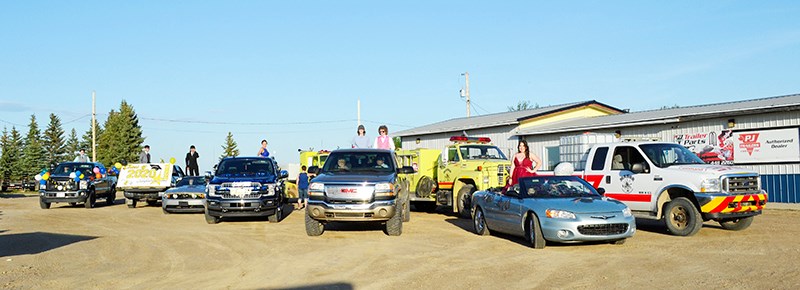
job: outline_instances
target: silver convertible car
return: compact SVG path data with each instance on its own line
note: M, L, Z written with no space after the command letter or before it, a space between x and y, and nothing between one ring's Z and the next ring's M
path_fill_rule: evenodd
M200 213L204 212L206 180L204 176L186 176L178 181L176 187L166 190L162 197L162 209L165 214L176 212L195 212Z
M585 241L609 241L615 244L623 244L626 238L632 237L636 231L635 220L629 208L619 201L601 196L603 189L599 192L583 179L575 176L534 176L520 179L519 183L505 192L481 191L473 194L473 221L475 232L480 235L488 235L490 230L525 237L531 247L540 249L545 247L546 241L566 243Z

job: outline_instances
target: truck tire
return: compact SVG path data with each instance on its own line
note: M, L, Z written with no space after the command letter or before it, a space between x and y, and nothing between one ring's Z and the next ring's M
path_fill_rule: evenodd
M324 231L324 224L312 218L307 214L309 213L305 213L305 226L306 232L308 236L320 236Z
M208 211L207 209L204 213L205 219L208 224L217 224L221 221L221 217L211 216Z
M753 221L753 217L751 216L743 218L735 219L725 219L719 221L720 226L727 230L731 230L736 231L743 230L749 227Z
M684 197L679 197L667 203L665 207L663 218L668 231L674 235L681 236L691 236L697 233L702 227L703 221L699 213L693 203L688 199Z
M84 205L86 209L90 209L94 207L96 202L96 196L94 191L89 192L89 193L85 202Z
M541 228L538 217L533 213L529 213L528 217L526 220L525 229L526 235L526 239L530 246L535 249L543 249L546 245L546 241L543 236Z
M486 223L485 217L483 212L481 208L476 208L474 213L473 220L474 229L476 234L483 236L489 235L491 233L490 232Z
M410 202L407 197L405 201L403 204L403 214L402 216L403 222L410 222L410 216L411 218L410 209Z
M420 198L427 198L431 197L431 195L435 186L434 182L431 177L426 176L422 176L424 177L421 177L417 184L417 189L416 187L415 195Z
M475 189L473 185L468 184L463 186L458 192L457 207L460 217L465 218L471 218L471 196Z
M271 223L277 223L281 221L283 217L282 216L282 207L280 206L276 209L276 213L272 215L268 216L268 221Z
M106 205L111 206L113 205L116 198L116 189L114 188L112 188L108 195L106 199Z
M39 201L41 209L49 209L51 205L51 203L45 202L40 197L40 203Z
M398 205L394 215L390 219L386 221L385 226L385 233L390 236L400 236L402 232L403 221L402 220L402 208Z
M135 208L137 204L137 200L128 198L126 198L126 204L128 208Z

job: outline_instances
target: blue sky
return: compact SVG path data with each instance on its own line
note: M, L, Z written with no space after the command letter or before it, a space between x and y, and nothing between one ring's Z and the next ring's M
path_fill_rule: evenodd
M261 139L269 139L269 148L281 163L298 163L297 148L333 149L348 146L356 128L356 101L362 100L362 120L374 138L379 124L388 124L391 132L465 115L465 106L457 91L465 84L461 73L469 71L474 114L502 112L522 99L542 106L590 100L636 111L675 105L686 106L800 93L800 1L557 1L551 2L517 1L285 1L1 1L0 6L0 125L26 131L30 114L35 114L43 128L50 112L60 116L67 132L74 126L81 135L88 128L92 90L97 91L100 122L124 99L134 106L155 158L183 157L193 143L201 155L201 172L215 164L227 131L231 131L244 155L255 155Z

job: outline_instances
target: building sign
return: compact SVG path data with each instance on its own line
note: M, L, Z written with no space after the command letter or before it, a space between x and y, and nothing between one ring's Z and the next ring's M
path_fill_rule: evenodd
M675 142L685 147L700 157L705 162L711 164L723 164L728 165L733 164L734 158L733 132L729 130L725 130L720 132L696 133L690 133L674 135Z
M733 134L733 145L735 152L734 163L760 163L783 162L800 162L800 143L798 139L800 132L797 127L787 129L765 130L755 131L737 132Z

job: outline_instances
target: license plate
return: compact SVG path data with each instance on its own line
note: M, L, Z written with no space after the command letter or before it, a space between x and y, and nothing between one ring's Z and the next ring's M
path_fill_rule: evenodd
M57 192L59 193L56 193L56 197L62 198L66 196L65 193L61 192Z
M233 187L235 188L230 188L230 194L234 196L245 196L250 194L251 193L251 189L249 188L237 188Z

